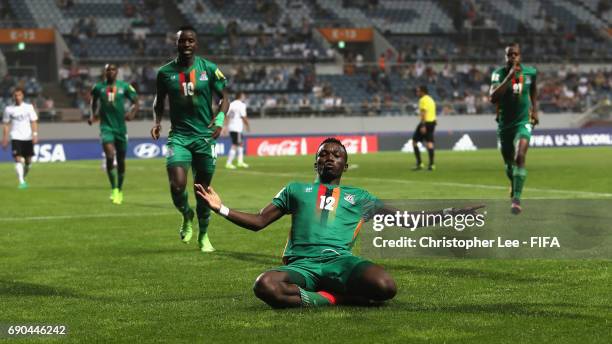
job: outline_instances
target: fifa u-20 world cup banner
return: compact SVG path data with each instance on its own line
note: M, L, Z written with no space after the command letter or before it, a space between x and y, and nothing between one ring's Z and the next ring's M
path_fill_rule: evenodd
M307 155L315 154L321 142L330 136L288 136L284 137L250 137L246 139L247 155L264 156L284 156ZM366 154L378 151L378 137L375 135L340 135L335 137L341 141L346 148L349 154Z
M75 160L97 159L102 157L103 153L100 141L95 139L89 139L87 140L62 140L42 141L34 146L34 152L33 161L42 163L53 162L61 162ZM153 141L150 139L129 139L128 144L127 157L137 159L147 159L164 157L166 154L166 140ZM217 140L216 151L218 156L227 155L231 143L229 139L224 137ZM6 150L0 150L0 162L7 161L13 161L10 148Z
M599 128L553 129L533 129L530 145L532 147L552 148L557 147L583 147L612 146L612 128L604 127ZM496 132L491 130L477 131L467 131L441 130L435 132L435 139L436 149L444 150L465 151L472 151L480 149L499 148ZM413 132L408 132L404 133L387 133L378 135L379 151L392 151L413 152L413 147L412 138ZM425 147L419 142L417 145L421 151L425 151Z

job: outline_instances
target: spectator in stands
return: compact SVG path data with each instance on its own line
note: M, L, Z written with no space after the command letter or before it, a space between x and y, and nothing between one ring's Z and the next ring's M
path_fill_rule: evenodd
M73 60L71 56L69 51L65 51L63 55L62 64L63 67L68 68L71 66L72 66Z
M85 33L88 38L92 38L96 36L97 34L97 22L95 18L96 17L90 16L87 20L85 24Z

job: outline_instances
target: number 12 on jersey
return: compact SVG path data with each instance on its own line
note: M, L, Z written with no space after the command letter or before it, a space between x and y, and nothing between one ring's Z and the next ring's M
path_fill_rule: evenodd
M320 203L319 208L322 209L333 211L334 209L333 207L335 203L335 198L331 196L327 196L324 195L320 196Z

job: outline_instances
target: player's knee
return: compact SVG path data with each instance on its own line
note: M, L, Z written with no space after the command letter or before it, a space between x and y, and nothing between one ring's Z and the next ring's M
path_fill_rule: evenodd
M180 183L171 182L170 185L170 190L172 194L182 194L185 190L185 185L184 185Z
M257 278L253 287L254 294L260 299L265 302L272 306L280 303L280 300L278 298L278 285L270 276L264 273Z
M373 298L378 301L383 301L391 299L395 296L397 292L397 288L394 280L389 276L384 276L386 277L381 277L376 280L376 292Z

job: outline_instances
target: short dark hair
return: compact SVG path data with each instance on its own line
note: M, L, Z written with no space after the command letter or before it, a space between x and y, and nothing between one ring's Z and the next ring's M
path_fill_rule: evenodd
M329 137L327 138L321 142L317 150L318 151L324 144L331 143L338 144L343 150L345 154L346 160L347 163L348 159L348 154L346 148L342 143L341 141L334 137Z
M426 85L419 85L418 88L419 89L426 94L428 94L428 89Z
M191 31L197 34L197 32L195 28L193 26L189 25L184 25L180 27L179 27L177 31L177 32L182 31Z
M511 42L507 44L506 44L505 48L514 47L518 47L520 50L520 46L519 42L514 41L512 42Z
M15 94L16 92L20 92L25 95L25 89L19 86L14 88L12 94Z

